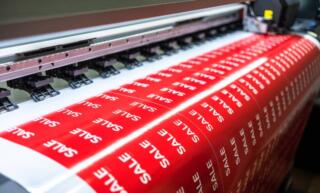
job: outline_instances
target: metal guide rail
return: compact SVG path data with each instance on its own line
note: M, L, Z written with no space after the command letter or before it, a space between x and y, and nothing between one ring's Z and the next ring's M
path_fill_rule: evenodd
M58 57L58 53L51 53L52 57L57 57L52 59L63 63L63 66L56 63L45 62L49 56L47 52L44 56L46 59L41 58L37 50L35 59L32 58L24 60L8 65L0 65L0 87L1 91L7 94L0 94L0 112L9 112L18 109L17 101L13 100L14 96L9 97L14 90L21 90L27 92L35 102L39 102L49 98L54 97L60 94L54 83L58 80L64 80L70 88L77 89L95 82L88 77L91 71L95 71L101 78L109 78L120 73L122 69L127 69L131 70L144 64L144 63L161 59L163 56L175 54L180 51L188 49L196 45L202 44L213 39L225 34L233 32L241 27L241 23L238 21L229 23L226 25L221 25L198 31L202 28L188 27L186 28L197 30L197 32L182 36L166 39L160 38L162 41L150 44L151 40L146 41L142 44L137 45L132 44L138 47L123 51L125 49L132 48L128 45L123 45L117 43L106 50L108 54L101 52L102 57L87 55L95 53L93 48L89 48L88 53L79 52L80 48L75 49L80 58L76 59L73 55L68 62L62 62L65 60ZM69 59L72 51L71 50L63 53ZM36 61L35 65L26 63ZM183 30L180 30L181 34L175 34L175 36L181 35ZM12 76L13 73L18 73L19 75ZM131 41L129 37L127 44ZM170 37L164 34L163 36ZM117 46L122 48L116 48Z
M319 47L304 37L289 35L265 36L253 35L251 36L177 64L124 85L48 114L34 119L24 124L7 129L0 134L0 153L6 157L0 160L0 172L8 179L22 186L25 192L89 192L121 192L167 192L182 193L186 192L257 193L271 193L277 189L290 168L292 159L306 120L310 107L318 89L320 69Z
M178 45L178 41L173 39L177 38L181 44L188 44L192 42L185 42L184 36L188 34L190 41L196 41L212 35L211 32L213 29L217 30L221 27L225 28L234 27L236 23L241 24L245 7L240 4L227 5L160 17L154 17L147 19L122 23L90 29L84 29L80 32L75 33L52 34L19 39L15 40L0 42L0 81L3 82L38 73L97 58L101 60L107 60L104 56L127 51L130 49L141 48L140 55L155 55L160 54L154 49L154 43L162 43L161 47L166 51L169 49L173 50L172 44L167 44L174 42ZM132 50L113 57L130 66L134 67L136 63L132 61ZM134 54L139 51L133 50ZM198 33L202 33L199 37ZM27 42L19 42L23 40ZM174 46L179 48L179 45ZM168 40L170 42L163 42Z

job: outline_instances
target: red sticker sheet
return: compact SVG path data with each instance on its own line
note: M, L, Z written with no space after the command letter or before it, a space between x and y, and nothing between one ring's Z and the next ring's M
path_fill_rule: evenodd
M265 36L253 35L226 46L209 52L118 88L104 93L0 133L0 137L28 148L47 157L71 171L85 182L97 193L115 192L124 193L144 192L157 193L167 192L182 193L188 192L241 193L275 192L288 171L307 118L317 88L315 84L320 73L319 58L319 49L310 41L300 36L288 35Z

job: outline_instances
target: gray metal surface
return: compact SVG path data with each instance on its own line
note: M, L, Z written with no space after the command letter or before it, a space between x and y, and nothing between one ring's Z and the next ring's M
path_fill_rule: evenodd
M244 2L244 0L148 0L140 1L142 0L129 1L125 0L109 1L101 0L81 1L75 0L65 1L61 0L49 1L30 0L26 1L16 0L2 0L0 8L0 40L44 34L100 26L129 21L149 18L200 9L221 5L240 2Z
M26 190L15 182L9 179L1 174L0 175L0 193L29 193Z

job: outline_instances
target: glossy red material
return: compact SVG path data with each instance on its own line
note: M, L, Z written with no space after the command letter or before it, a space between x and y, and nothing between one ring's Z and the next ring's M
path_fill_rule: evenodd
M300 138L317 89L318 78L320 73L319 56L319 49L310 41L298 36L288 35L266 36L254 35L224 47L212 51L116 89L36 119L0 134L1 137L32 149L56 161L66 167L72 169L98 193L115 192L147 192L156 193L169 192L182 193L186 192L247 193L260 193L275 192L290 168L295 151ZM17 128L31 133L23 139L13 132Z

